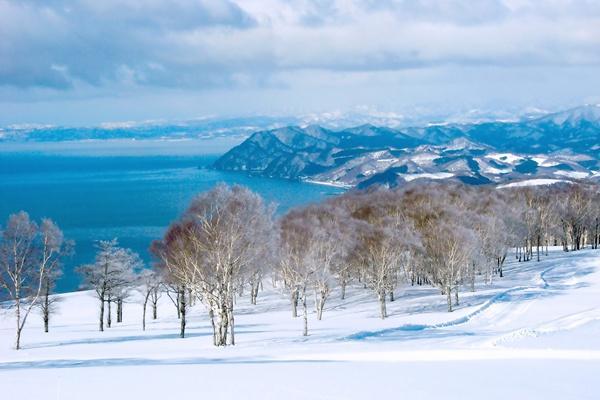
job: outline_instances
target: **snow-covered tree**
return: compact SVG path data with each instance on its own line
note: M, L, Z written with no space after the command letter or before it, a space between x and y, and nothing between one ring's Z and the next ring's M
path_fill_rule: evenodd
M39 304L43 297L47 303L48 317L49 318L50 305L49 294L51 289L50 282L57 277L61 258L68 253L70 246L64 239L62 232L55 223L48 219L43 219L39 225L30 219L29 215L23 211L9 216L7 224L0 237L0 285L14 306L16 321L16 329L15 348L20 349L21 334L31 310Z
M112 324L111 304L116 301L118 305L118 318L120 321L119 315L122 310L122 302L135 283L135 272L144 266L138 254L129 249L119 247L116 239L108 241L100 241L96 243L97 251L94 263L81 266L78 269L83 281L82 287L86 289L92 289L98 299L100 304L99 323L99 330L104 331L105 304L108 308L106 314L106 325L110 328Z
M152 317L155 321L157 318L158 301L162 295L163 279L157 271L149 269L143 269L139 274L137 278L138 287L143 299L142 329L145 331L146 327L146 313L148 302L150 301L152 308Z
M250 275L249 270L255 267L265 256L264 249L270 249L274 231L272 218L273 208L265 205L260 196L240 186L231 187L221 184L211 190L196 197L182 217L170 227L162 241L153 247L155 253L169 272L170 277L180 287L184 287L204 303L208 310L213 330L213 340L215 345L235 344L234 315L234 298L240 280ZM180 295L180 302L186 299Z

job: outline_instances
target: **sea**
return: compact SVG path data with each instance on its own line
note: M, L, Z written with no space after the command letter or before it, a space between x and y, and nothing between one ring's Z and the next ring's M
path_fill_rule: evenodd
M242 173L217 171L211 167L214 161L230 148L241 142L243 138L235 137L176 141L156 140L106 140L77 142L25 143L0 143L0 226L4 225L10 214L23 210L36 219L47 217L56 222L63 231L66 239L75 240L75 253L64 261L64 274L57 284L57 293L80 289L80 280L75 270L77 266L93 262L96 241L117 238L120 246L130 248L139 254L149 267L153 261L148 249L152 241L161 238L169 224L185 210L193 197L210 189L220 182L243 185L260 194L267 203L274 203L279 216L292 207L305 205L341 193L343 189L295 181L265 178Z

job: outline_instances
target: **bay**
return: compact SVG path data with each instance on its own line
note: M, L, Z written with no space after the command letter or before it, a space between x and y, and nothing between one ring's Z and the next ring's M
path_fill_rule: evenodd
M237 137L206 140L173 142L163 141L109 141L41 144L35 143L13 146L0 142L0 224L4 223L10 214L23 210L35 218L47 217L53 219L63 230L67 238L76 240L75 255L65 261L65 274L56 287L61 292L76 290L79 286L79 278L74 270L78 265L93 262L95 241L118 238L120 245L130 248L139 253L148 265L152 262L148 249L152 240L159 239L167 226L183 212L193 197L199 193L210 189L220 182L244 185L262 195L266 201L277 203L277 213L282 213L291 207L307 204L340 193L341 189L292 181L255 177L244 174L211 170L211 165L221 154L241 140Z

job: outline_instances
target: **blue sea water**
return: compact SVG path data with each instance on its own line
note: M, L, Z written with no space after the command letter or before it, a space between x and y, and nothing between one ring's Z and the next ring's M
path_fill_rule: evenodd
M99 143L73 144L34 145L0 149L0 224L4 224L10 214L23 209L35 218L50 217L63 229L66 237L76 241L75 255L65 261L65 274L58 284L58 291L77 290L80 278L74 272L74 267L93 261L95 240L118 238L120 244L139 253L148 264L152 260L147 250L152 240L160 238L168 224L184 211L188 203L196 194L209 189L219 182L244 185L259 193L269 202L276 202L278 214L291 207L317 201L340 192L339 189L291 181L270 179L213 170L209 167L231 143L207 142L198 143L192 141L184 143L141 143L133 145Z

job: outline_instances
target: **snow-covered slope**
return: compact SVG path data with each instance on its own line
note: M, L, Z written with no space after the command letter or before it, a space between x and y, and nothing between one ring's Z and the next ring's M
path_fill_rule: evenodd
M531 179L589 179L600 170L600 106L584 106L538 118L512 122L486 122L470 124L431 125L419 128L401 128L377 127L369 124L337 131L314 126L302 127L294 126L256 133L221 157L215 164L216 169L250 172L270 177L304 179L338 185L366 187L375 184L395 186L411 180L430 177L458 180L468 184L506 183Z
M550 122L556 125L562 125L567 124L571 126L576 126L585 123L600 123L600 104L596 104L594 105L586 105L555 113L545 116L540 118L540 121Z
M370 291L354 286L343 302L334 290L321 322L309 315L310 337L301 337L301 319L292 319L287 297L272 287L260 293L258 306L251 306L247 298L240 298L237 307L237 343L235 347L217 348L212 347L208 319L201 305L196 306L190 316L187 339L179 339L174 307L165 296L161 300L158 320L149 322L146 332L141 331L141 306L136 303L125 304L125 322L102 333L97 332L97 305L89 291L61 295L60 312L52 321L50 333L43 334L38 316L33 316L23 335L24 350L11 350L13 327L10 312L2 312L0 323L0 390L2 398L103 399L167 399L189 397L219 399L339 399L391 398L446 399L482 398L491 399L595 399L600 397L597 374L600 369L600 251L586 250L575 253L564 253L555 248L542 262L508 263L504 279L496 278L492 284L479 284L476 292L463 294L459 308L453 313L445 312L444 297L435 289L427 287L402 287L388 308L391 317L380 321L376 301Z

